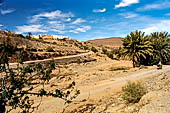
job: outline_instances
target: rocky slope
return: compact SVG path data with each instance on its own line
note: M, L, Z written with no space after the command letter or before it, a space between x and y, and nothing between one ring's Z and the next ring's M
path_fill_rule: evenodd
M166 73L162 72L162 73L157 75L143 80L143 82L145 86L148 90L148 93L143 96L138 103L134 104L126 104L121 98L121 94L119 93L111 98L110 99L110 104L109 101L106 102L104 106L103 104L101 105L96 107L96 110L93 111L93 113L97 113L99 111L103 111L103 113L170 113L170 107L169 109L170 103L170 72Z
M26 57L24 57L26 61L29 60L36 60L49 58L54 57L66 56L71 55L75 55L80 53L84 53L88 51L89 50L86 50L89 45L89 47L91 46L87 43L83 43L76 40L68 39L70 40L62 39L55 39L47 41L45 40L32 38L30 37L26 37L20 34L15 34L8 31L0 31L0 43L2 43L8 38L9 38L10 44L14 45L17 49L14 54L10 57L10 62L16 62L16 59L18 59L20 53L19 52L20 50L24 50L25 51L24 56Z

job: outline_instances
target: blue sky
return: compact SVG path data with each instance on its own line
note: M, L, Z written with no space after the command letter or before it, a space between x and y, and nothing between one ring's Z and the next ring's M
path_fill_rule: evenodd
M148 34L155 31L165 31L170 32L170 0L0 0L0 29L9 30L16 33L27 34L27 32L32 32L32 34L47 34L64 35L79 40L87 40L99 38L110 37L124 37L132 31L138 30L142 30Z

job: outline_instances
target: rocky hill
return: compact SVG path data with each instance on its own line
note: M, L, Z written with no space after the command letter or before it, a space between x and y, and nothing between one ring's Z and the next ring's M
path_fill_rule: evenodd
M64 39L66 38L60 39L46 40L34 38L26 36L24 36L20 34L15 34L11 32L7 31L0 31L0 43L3 43L8 37L10 44L11 44L17 48L17 49L14 53L10 58L10 62L16 62L17 57L18 57L20 49L25 51L24 55L25 53L24 57L26 61L31 60L37 60L49 58L54 57L66 56L71 55L75 55L80 53L84 53L88 51L87 48L89 46L88 43L79 42L79 41L71 39Z
M97 46L101 46L113 48L118 48L123 46L122 43L123 38L117 37L114 37L110 38L105 38L92 40L86 41L89 42Z

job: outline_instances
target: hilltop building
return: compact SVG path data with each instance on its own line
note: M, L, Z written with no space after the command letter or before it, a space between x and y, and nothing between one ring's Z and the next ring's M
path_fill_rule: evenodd
M48 35L43 34L39 35L32 35L33 38L41 39L46 40L61 39L71 39L67 36L57 35Z

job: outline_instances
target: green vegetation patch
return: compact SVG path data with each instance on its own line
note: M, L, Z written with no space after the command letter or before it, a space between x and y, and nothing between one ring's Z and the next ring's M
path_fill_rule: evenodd
M46 50L48 52L55 52L53 48L51 47L47 47Z
M129 67L112 67L111 66L110 71L114 71L125 70L129 70L131 68Z

